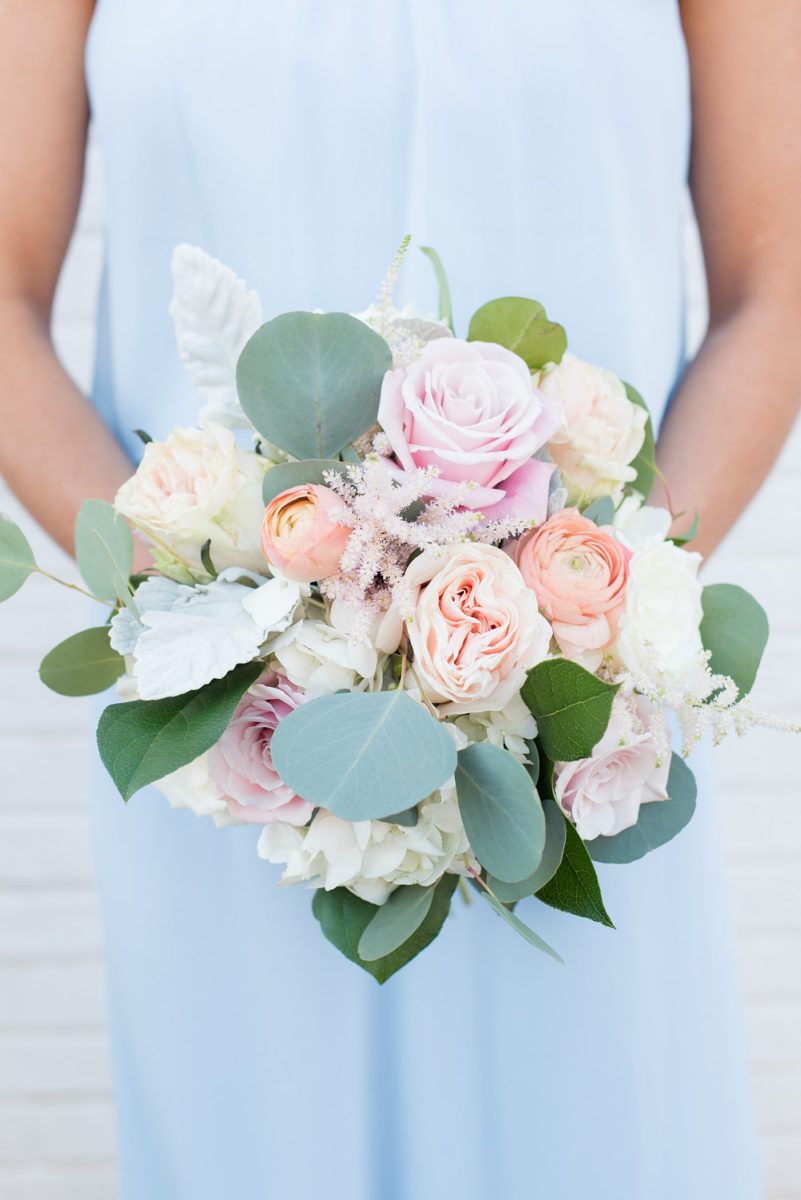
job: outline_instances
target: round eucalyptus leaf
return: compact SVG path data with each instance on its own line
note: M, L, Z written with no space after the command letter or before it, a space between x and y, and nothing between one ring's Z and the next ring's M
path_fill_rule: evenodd
M514 903L534 894L550 882L559 869L565 849L567 821L557 803L552 798L544 798L542 804L546 828L544 849L540 864L536 871L525 879L516 883L507 883L491 875L487 879L488 884L497 897L504 903Z
M470 845L481 865L496 878L512 883L528 878L540 865L545 844L546 828L542 806L528 772L509 752L488 742L470 745L459 752L455 777L459 808Z
M434 896L434 886L426 887L414 885L407 885L396 888L383 905L379 907L362 934L358 944L358 954L365 961L372 962L382 958L398 949L419 927L428 915Z
M53 691L66 696L82 696L100 693L110 687L125 670L125 660L109 643L109 626L100 626L76 633L59 644L44 657L39 669L40 679Z
M641 806L637 823L632 827L610 837L598 837L584 843L593 861L609 863L628 863L636 860L672 839L688 824L695 810L697 788L693 773L681 757L673 753L667 785L668 799L646 803Z
M733 679L741 695L748 693L753 686L769 634L768 619L763 608L748 592L736 585L721 583L704 586L702 594L703 617L700 628L703 646L711 652L710 667L714 673L728 676Z
M6 600L15 594L36 567L35 559L30 544L20 528L8 518L0 513L0 601Z
M551 362L559 363L568 345L564 327L547 319L544 307L538 301L517 297L507 297L491 301L479 308L470 320L468 340L496 343L503 346L517 354L525 361L531 370L539 369Z
M266 472L263 483L262 496L264 504L268 505L276 496L289 489L308 484L325 484L324 473L334 471L344 476L346 467L344 463L337 460L305 459L303 460L277 464Z
M387 692L367 693L343 693L322 697L300 706L280 722L271 742L271 757L282 779L297 794L349 821L382 819L412 807L430 795L453 775L456 764L455 744L445 728L428 711L399 689Z
M375 423L383 377L392 366L392 354L385 340L356 318L344 313L291 312L277 317L261 326L248 341L237 363L237 388L242 409L262 436L298 459L329 458L338 453Z
M89 499L84 502L79 511L75 527L75 550L80 572L90 591L99 598L110 600L130 598L128 583L133 561L133 535L125 519L116 513L112 505L96 499Z

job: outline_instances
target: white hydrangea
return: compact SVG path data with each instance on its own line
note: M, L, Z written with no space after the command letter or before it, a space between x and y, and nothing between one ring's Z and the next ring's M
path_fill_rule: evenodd
M271 651L292 683L302 688L313 698L343 690L374 690L379 688L386 656L381 654L369 642L354 637L323 620L308 617L295 623L272 642Z

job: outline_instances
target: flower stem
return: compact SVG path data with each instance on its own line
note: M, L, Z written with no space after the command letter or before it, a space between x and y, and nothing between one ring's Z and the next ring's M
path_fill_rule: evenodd
M92 601L105 605L113 609L117 609L117 605L106 599L98 597L77 584L71 583L56 576L36 565L33 570L37 573L52 581L57 583L66 588L76 591Z

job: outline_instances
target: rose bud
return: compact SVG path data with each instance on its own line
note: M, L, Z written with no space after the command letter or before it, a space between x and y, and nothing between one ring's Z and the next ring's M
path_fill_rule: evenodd
M331 514L345 507L342 499L330 489L321 485L309 484L291 488L275 496L266 507L261 530L261 548L268 561L290 580L307 583L325 578L335 573L351 532L350 526L335 522Z

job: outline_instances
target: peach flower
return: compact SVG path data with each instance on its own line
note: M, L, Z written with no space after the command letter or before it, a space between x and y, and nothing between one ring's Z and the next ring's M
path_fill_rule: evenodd
M551 622L554 634L563 653L568 657L578 659L595 654L610 645L616 637L618 618L624 610L631 552L610 533L573 509L565 509L553 516L542 525L525 533L515 547L515 561L527 586L535 593L541 609Z
M331 514L344 509L343 500L329 488L314 483L288 489L274 497L266 507L261 532L261 547L266 559L287 578L294 581L308 583L325 578L335 573L351 532L350 526L335 522Z
M412 603L407 632L414 652L414 669L429 698L449 714L502 710L521 686L528 670L547 656L552 630L538 610L536 599L509 556L495 547L482 544L469 544L454 548L447 559L427 551L411 562L403 579Z

